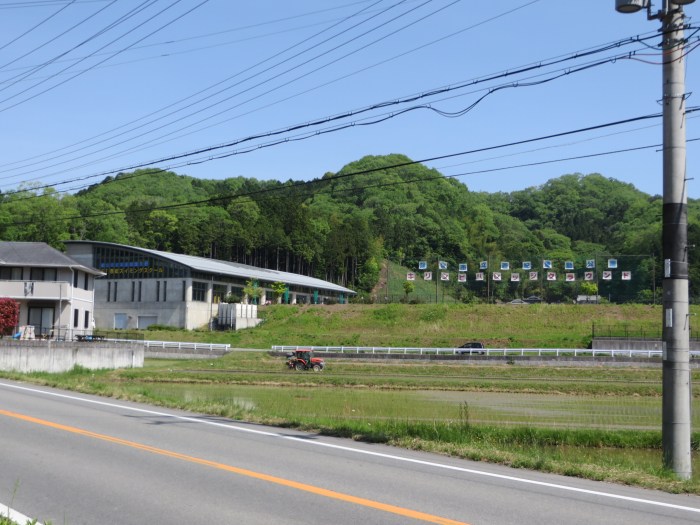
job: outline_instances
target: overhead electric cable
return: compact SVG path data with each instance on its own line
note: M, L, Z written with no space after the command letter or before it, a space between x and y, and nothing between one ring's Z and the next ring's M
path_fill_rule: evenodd
M209 1L210 0L202 0L202 1L182 14L162 25L155 30L142 37L117 53L117 55L132 46L148 38L154 34L160 31L186 16ZM35 98L68 82L83 74L85 72L78 72L73 76L54 85L42 91L4 108L0 108L0 113L6 111ZM118 38L103 46L100 50L129 34L144 25L182 1L183 0L176 0L171 4ZM21 94L25 93L27 89L19 93L0 101L1 104L10 100ZM97 65L110 59L110 57L100 61Z
M430 16L460 1L461 0L454 0L450 4L446 5L431 13L369 43L361 47L327 63L311 71L296 77L282 85L279 85L251 98L239 103L223 111L229 111L247 103L284 87L298 80L318 71L376 43ZM204 108L206 110L234 97L247 92L268 82L280 76L312 61L372 31L378 28L373 28L358 36L332 49L307 60L301 64L290 68L277 75L239 92ZM197 114L203 110L196 111L136 136L111 145L110 148L120 145L145 135L151 133ZM214 117L210 116L189 125L195 125ZM114 154L99 160L104 160L112 158L119 154ZM414 10L411 10L398 16L391 20L392 21ZM421 7L433 0L428 0L418 7Z
M541 84L597 66L617 61L621 56L614 56L600 61L587 63L577 68L568 68L561 70L555 75L547 78L529 82L520 81L507 83L488 89L482 96L465 108L456 112L447 112L434 107L434 103L411 106L375 116L369 117L363 120L339 124L319 130L306 132L296 136L284 138L266 143L256 145L251 149L258 149L292 141L296 141L357 126L373 125L409 112L421 109L433 111L444 116L454 117L462 115L474 108L488 96L506 88L524 87ZM210 147L181 154L181 156L195 156L201 154L207 154L215 150L229 148L245 142L282 135L295 131L347 118L351 114L345 113L331 118L327 117L318 121L310 122L279 130L246 137L229 143ZM405 101L394 101L378 104L353 112L352 116L356 116L367 111L382 108L386 106L416 100L428 95L424 94ZM98 160L108 160L113 157L117 157L122 152L118 152ZM146 162L147 165L161 163L162 159ZM91 162L82 165L70 167L74 169L89 166ZM448 92L454 87L440 89L435 92ZM58 175L68 170L51 173L50 176ZM622 58L627 57L626 53Z
M66 9L75 2L75 0L71 0L62 7L27 30L13 39L3 45L0 46L0 51L4 49L40 27L41 26L59 14Z
M431 104L425 104L397 110L381 115L367 118L362 121L356 121L344 124L340 124L317 131L310 131L296 136L256 145L251 149L257 149L287 142L296 141L315 136L356 126L374 124L416 109L428 109L447 116L454 116L466 113L474 107L488 95L505 88L520 87L548 82L556 78L572 74L599 65L619 60L622 56L615 56L596 62L590 62L576 68L568 68L560 70L556 76L534 82L512 82L491 88L475 102L458 112L447 113L436 108ZM246 137L232 142L185 153L181 156L195 156L201 154L207 154L216 149L228 148L242 143L286 133L346 118L351 115L348 113L322 119L288 128ZM401 101L396 100L377 104L352 112L353 117L367 111L395 104L412 101L433 94L429 92ZM451 87L436 89L435 93L448 92L456 87ZM148 165L160 163L162 158L144 163ZM91 163L86 163L70 169L87 167ZM64 181L50 186L62 185L73 181ZM506 77L514 73L513 69L505 72ZM50 176L58 175L68 170L51 173ZM107 160L112 157L106 157L99 160ZM471 81L468 85L473 84L478 81ZM622 57L627 57L629 53L625 53ZM538 67L545 66L541 62ZM116 152L113 157L119 156Z
M4 86L0 88L0 92L4 91L21 81L33 76L37 72L51 65L64 56L98 38L112 29L125 22L134 16L157 2L159 0L145 0L140 4L126 13L91 35L69 49L40 64L35 66L24 72L3 81ZM37 87L48 80L61 73L56 73L39 81L39 82L24 90L27 91ZM71 66L61 71L68 70Z
M118 127L103 133L92 138L98 138L140 121L148 118L206 92L207 91L237 77L243 73L247 72L304 44L338 26L351 18L355 17L374 6L379 4L384 0L376 0L374 3L309 37L305 38L280 52L273 53L265 59L229 77L191 95L150 113L140 118ZM289 58L281 61L256 74L249 77L243 80L248 80L273 68L306 52L313 50L319 45L347 32L359 25L358 23L322 41L308 47ZM384 9L378 14L371 17L360 23L363 23L376 17L399 5L409 0L400 0L400 1ZM49 152L48 154L56 153L64 149L79 145L93 139L87 139L63 148ZM141 128L151 122L133 128L127 132ZM73 151L79 151L91 146L86 146ZM98 144L110 139L104 139L95 143ZM185 106L185 108L190 107L196 103ZM243 81L233 84L235 86L243 82ZM226 90L221 89L217 94ZM153 122L165 117L160 117ZM210 95L203 100L214 95ZM58 157L52 157L50 160Z
M371 173L391 168L397 168L416 164L429 162L500 149L547 140L621 125L653 119L662 117L661 113L650 114L567 131L490 146L482 147L464 151L425 158L418 160L399 163L393 165L342 174L337 174L330 178L322 179L324 181L341 179L350 176L357 176ZM207 159L195 162L187 161L160 169L163 171L198 163L212 161L230 156L230 154L223 154L216 156L212 156ZM114 170L107 171L95 176L90 176L83 179L92 178L99 176L104 177L115 174L147 167L146 165L137 165ZM204 202L220 200L229 197L218 197L216 198L170 206L168 207L178 207L188 205L200 204ZM686 109L686 115L700 111L700 106L695 106ZM319 181L303 181L293 184L289 187L314 183ZM177 157L163 160L177 160ZM168 209L157 207L153 209ZM42 188L33 188L35 191Z
M457 85L453 84L447 87L441 88L436 88L432 90L425 91L417 95L413 95L413 97L422 98L433 96L441 90L453 90L462 87L478 83L496 79L495 78L515 75L536 68L540 68L546 65L552 65L561 61L570 60L604 51L642 40L656 37L656 33L653 33L652 36L630 38L600 46L601 47L576 52L570 56L559 56L549 60L549 62L542 61L517 68L513 68L504 72L494 75L488 76L458 84ZM25 164L24 166L17 168L12 168L11 171L24 168L39 164L46 161L39 161L31 164ZM345 117L355 113L368 110L364 108L362 109L344 113L343 116ZM332 116L317 120L316 122L324 122L336 118ZM45 160L53 160L71 153L67 153ZM406 103L410 98L406 99L402 99L399 103ZM376 104L369 107L370 110L380 106ZM10 166L23 161L18 161L11 164L7 164L4 166ZM85 157L87 155L83 155L73 159L74 160ZM4 169L6 170L0 170L0 173L6 172L11 170ZM288 100L293 97L287 97L281 101ZM252 110L249 112L241 114L243 115L250 114L253 110ZM27 173L32 173L39 170L34 170ZM270 104L261 107L268 107L272 104ZM52 166L47 166L50 167L57 166L57 163ZM231 118L236 118L242 115L237 115L237 116ZM84 147L74 151L75 153ZM228 119L222 122L225 122L232 119ZM296 130L296 126L292 128ZM187 135L179 135L181 137ZM397 103L394 100L392 103ZM275 103L281 102L280 100ZM302 93L310 91L308 90ZM13 178L17 176L16 174Z
M253 28L265 26L340 9L358 4L367 3L374 0L360 0L362 1L327 8L282 18L279 18L229 29L158 42L148 43L131 47L128 51L132 51L172 45L178 43L203 39ZM214 48L248 41L322 25L339 20L339 17L331 20L322 21L295 27L277 30L271 33L264 33L243 38L197 47L175 52L171 51L155 55L94 68L119 66L148 60L152 60ZM69 61L74 62L84 57L71 58L53 61L53 65ZM36 66L32 65L8 69L0 67L6 71L26 70ZM114 55L114 51L92 54L92 57L108 55ZM407 0L414 3L419 0ZM110 0L99 0L105 2Z
M85 23L116 3L117 0L112 0L109 4L96 11L87 17L81 20L69 28L61 32L61 33L39 45L29 51L5 64L0 66L0 70L6 70L7 66L8 66L24 58L64 36L76 28ZM10 81L6 80L1 82L0 85Z
M354 193L372 188L394 186L434 180L451 179L469 176L535 166L632 152L661 147L661 144L649 145L549 160L472 171L449 175L422 176L414 179L403 179L399 181L377 182L361 186L354 186L350 188L328 190L331 195ZM280 186L233 194L201 200L139 209L130 209L128 213L148 213L156 211L211 204L221 201L249 198L263 194L283 192L300 187L325 186L337 179L383 171L429 161L423 160L380 167L362 171L336 175L331 178L315 179L311 181L305 181L290 185ZM55 222L77 219L82 219L127 214L125 210L114 211L57 218ZM149 174L168 171L164 169L149 170ZM309 197L319 193L313 190L302 196ZM31 222L12 222L13 226L25 225ZM284 195L279 197L265 197L285 199L289 197ZM687 142L695 142L700 140L696 138Z

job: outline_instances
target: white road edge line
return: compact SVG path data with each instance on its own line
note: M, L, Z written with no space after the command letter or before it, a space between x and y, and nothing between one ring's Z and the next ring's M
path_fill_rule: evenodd
M34 522L32 518L30 518L11 508L7 505L0 503L0 517L4 517L8 518L12 521L17 523L21 525L25 525L33 523L37 525L43 525L39 522Z
M37 388L27 387L0 382L0 386L37 393L49 396L64 398L91 404L100 405L153 415L168 417L184 421L214 426L242 432L295 441L309 445L325 447L355 453L448 470L461 472L526 484L603 497L697 513L700 514L700 508L684 506L646 499L627 496L529 479L521 477L511 476L439 463L365 450L357 448L312 441L302 438L271 432L242 427L237 425L204 420L192 417L184 416L123 405L106 401L102 401L42 390Z

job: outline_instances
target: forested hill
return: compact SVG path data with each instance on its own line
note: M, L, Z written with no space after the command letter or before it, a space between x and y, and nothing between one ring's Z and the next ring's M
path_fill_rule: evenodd
M511 193L474 193L458 180L446 177L401 155L369 156L308 183L257 180L240 177L217 180L203 180L156 169L119 174L74 195L62 195L51 189L25 189L0 195L0 239L11 241L43 241L60 248L65 238L106 241L234 261L312 275L367 292L377 283L382 262L385 258L417 270L419 261L445 261L453 272L459 263L468 263L470 273L478 267L480 261L490 261L489 271L505 260L517 265L531 260L536 269L544 258L563 270L565 261L573 261L578 269L593 257L615 258L634 272L634 284L626 286L625 301L647 297L660 278L662 198L637 191L632 185L595 175L568 174L540 186ZM504 298L541 291L542 282L503 286L495 291ZM700 246L698 201L689 202L689 244ZM461 290L451 281L457 296L479 295L478 286ZM691 284L694 276L697 256L691 251ZM565 299L573 293L571 287L558 291Z

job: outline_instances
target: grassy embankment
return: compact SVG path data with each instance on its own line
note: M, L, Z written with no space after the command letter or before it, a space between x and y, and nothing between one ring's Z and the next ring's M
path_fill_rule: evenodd
M79 370L60 375L34 374L21 378L55 386L245 420L290 427L520 467L679 492L700 493L700 475L681 483L662 468L660 424L661 368L560 368L501 364L473 366L467 362L362 362L332 358L323 374L301 373L285 370L284 359L264 352L237 352L220 359L203 361L148 360L143 369L92 372ZM256 329L238 333L170 332L147 333L148 339L217 340L237 347L268 348L273 344L331 344L452 346L467 339L481 339L490 346L565 347L586 345L592 323L622 322L652 328L660 319L660 307L499 306L483 307L428 305L390 305L362 307L275 307L265 309L266 322ZM694 426L700 425L700 412L694 411ZM694 434L694 449L698 451L700 436ZM694 381L700 380L700 372L693 371Z
M388 305L278 306L261 307L258 314L267 320L253 330L245 330L234 333L198 331L188 332L147 331L146 338L156 340L186 340L229 343L234 347L268 349L273 345L310 345L455 347L468 340L479 340L493 348L586 348L591 341L592 327L605 325L628 326L632 329L659 333L662 315L660 306L629 305L495 305L431 304L417 305L389 304Z

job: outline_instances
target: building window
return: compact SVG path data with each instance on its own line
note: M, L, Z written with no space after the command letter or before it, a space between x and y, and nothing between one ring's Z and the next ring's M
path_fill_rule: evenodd
M213 287L213 302L216 304L221 303L227 294L227 285L221 285L215 284Z
M193 281L192 286L192 301L206 302L207 291L208 283L204 282Z
M73 316L73 326L74 328L78 328L79 324L79 311L78 309L74 309Z
M187 283L184 279L182 282L182 302L186 302L187 284Z
M20 267L2 267L0 270L0 280L23 280L22 271L23 269Z
M83 285L84 290L89 290L89 277L88 273L84 273L84 287Z
M163 302L166 302L167 300L167 281L163 281Z
M107 302L110 302L111 294L111 282L107 282Z
M30 281L57 281L57 270L54 268L30 268Z
M161 281L156 281L156 302L159 302L160 300L160 291Z
M54 317L55 311L53 307L38 307L30 306L28 319L30 325L34 326L35 331L35 335L48 336L53 332L55 319Z
M141 302L142 300L142 281L139 281L138 284L138 302Z
M79 272L77 271L75 271L73 277L73 287L76 288L78 287L79 277Z
M87 329L90 327L90 312L86 310L84 313L84 328Z
M114 284L113 289L113 301L116 302L117 302L117 288L118 282L116 281L112 284Z
M133 302L135 301L135 297L136 283L137 282L133 281L131 283L131 302Z

